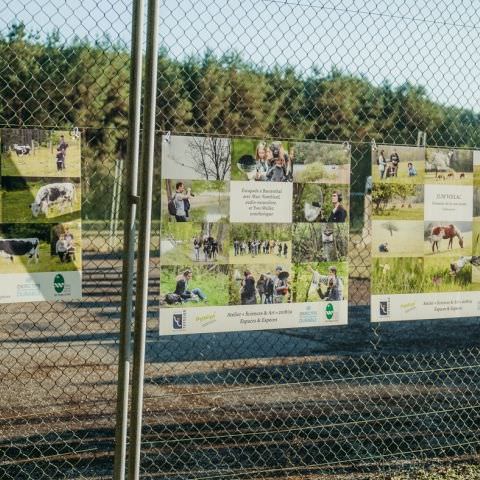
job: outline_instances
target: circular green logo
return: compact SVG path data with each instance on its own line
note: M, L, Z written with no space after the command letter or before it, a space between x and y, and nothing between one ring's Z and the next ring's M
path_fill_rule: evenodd
M57 274L54 279L54 288L57 293L62 293L65 287L65 282L64 278L61 274Z
M333 318L334 312L334 308L332 303L328 303L326 306L326 317L329 321L330 320Z

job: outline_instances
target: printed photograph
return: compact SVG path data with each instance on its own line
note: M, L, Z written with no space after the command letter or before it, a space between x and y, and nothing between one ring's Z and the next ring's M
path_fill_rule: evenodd
M230 305L278 304L281 303L290 303L292 299L291 272L291 265L283 262L276 265L272 264L266 265L236 265L231 267L230 290Z
M472 265L480 266L480 257L464 256L455 255L457 256L429 257L424 257L424 267L423 284L425 293L436 292L458 292L471 290L472 280Z
M289 182L293 181L293 173L292 152L290 151L288 142L284 142L268 140L232 139L232 180L247 181Z
M386 183L399 183L424 184L425 160L425 151L424 147L416 147L380 144L372 147L372 162L373 182Z
M374 220L372 223L372 257L408 257L423 256L424 252L424 239L422 233L424 225L424 221L400 220L402 221L388 220Z
M446 256L450 257L456 255L462 256L465 255L471 255L472 249L472 232L473 222L426 221L424 224L424 256Z
M471 290L474 291L480 291L480 256L476 255L473 259L472 264L472 279Z
M452 149L426 148L425 173L425 183L430 184L441 184L443 183L457 185L473 185L473 150Z
M293 265L293 302L298 303L306 302L339 301L348 299L348 264L343 262L323 262L319 263L297 264Z
M372 264L371 287L372 294L396 294L419 293L423 293L423 277L424 261L423 257L405 257L403 258L372 258Z
M163 222L186 222L209 223L224 222L228 221L229 213L229 182L214 181L173 179L166 179L162 181L162 200L161 209Z
M4 223L29 223L62 222L72 221L80 218L81 200L80 178L50 178L28 177L2 177L1 182L2 189L1 212L1 218Z
M165 266L161 266L160 303L161 307L183 307L221 306L228 305L229 299L229 265L224 265L215 264L213 265L199 265L187 266L189 265Z
M373 184L372 193L372 205L373 209L372 213L373 219L404 220L424 220L424 185L406 184L380 183Z
M472 253L477 256L480 255L480 221L479 219L475 219L472 223Z
M2 129L1 134L0 170L2 176L37 177L41 176L50 177L81 177L81 135L78 128L70 131L53 131L37 129Z
M184 136L172 135L164 135L162 141L161 170L163 178L179 178L187 180L230 181L231 169L231 139L216 137Z
M348 185L304 183L293 183L293 221L297 223L317 222L338 223L343 223L348 222L349 199L348 194Z
M348 224L334 223L297 223L292 226L293 238L293 254L292 258L294 263L329 262L343 262L347 261L348 247Z
M480 187L480 150L474 150L473 153L473 166L474 164L473 170L474 178L473 182L475 187Z
M81 270L81 231L79 222L74 222L67 224L35 224L21 223L0 225L0 274L11 273L27 273Z
M350 177L351 147L347 142L340 144L327 144L316 142L299 142L293 144L291 149L293 169L293 178L295 182L302 183L321 183L348 184Z
M473 220L476 221L480 221L480 187L474 186L473 189Z
M289 224L246 224L236 223L230 225L230 238L229 263L237 265L247 263L251 265L256 264L266 264L282 262L290 263L292 255L292 226Z
M160 244L160 262L164 265L183 265L191 263L228 263L229 234L228 233L229 225L226 223L199 223L187 222L183 223L173 222L162 223L162 228Z

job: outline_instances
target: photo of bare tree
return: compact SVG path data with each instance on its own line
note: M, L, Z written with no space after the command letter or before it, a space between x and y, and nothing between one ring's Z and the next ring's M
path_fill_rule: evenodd
M230 139L218 137L184 136L164 136L162 143L162 178L181 178L193 180L219 180L221 181L230 180L231 164L231 143Z

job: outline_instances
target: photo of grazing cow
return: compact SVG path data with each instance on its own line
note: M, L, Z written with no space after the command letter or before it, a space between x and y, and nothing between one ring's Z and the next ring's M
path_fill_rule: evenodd
M76 192L75 184L71 183L54 183L42 186L38 191L36 195L35 200L31 205L31 209L33 217L37 217L41 214L48 216L49 209L54 205L58 205L61 213L63 213L68 206L71 212L73 208L73 203L75 199L75 190Z
M17 239L0 239L0 255L1 255L7 258L12 262L14 262L15 257L24 256L28 257L28 263L33 262L38 263L39 259L39 252L40 240L37 238L25 238L23 239L19 238Z
M440 240L444 239L449 240L448 244L447 249L453 249L453 241L455 237L457 237L461 249L464 245L463 237L461 233L455 225L452 224L444 226L436 226L432 227L430 237L429 236L432 246L432 252L435 253L435 246L439 252L439 244Z

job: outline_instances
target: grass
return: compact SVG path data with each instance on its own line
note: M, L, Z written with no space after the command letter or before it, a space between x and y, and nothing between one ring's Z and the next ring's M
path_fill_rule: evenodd
M480 187L480 165L474 165L473 180L474 185L478 187L479 185Z
M408 171L407 164L411 160L403 159L401 155L401 161L398 168L398 176L381 179L380 175L376 161L373 165L372 171L373 175L373 182L390 183L422 184L424 183L425 169L425 162L422 160L417 160L411 161L417 171L417 175L413 177L408 177Z
M458 260L458 256L452 257L432 257L424 259L423 284L423 292L450 292L470 290L472 281L472 267L470 264L465 266L462 270L455 275L451 275L450 262Z
M77 257L75 261L76 262L62 263L58 257L50 255L50 245L46 242L41 242L39 250L39 263L32 262L28 263L28 256L15 257L13 262L5 258L0 259L0 274L21 273L32 273L66 271L76 271L81 269L81 254L79 257L78 253L81 249L77 248Z
M303 165L299 164L294 164L293 168L294 182L312 182L325 183L348 184L350 169L350 165L337 165L334 170L332 170L321 162L316 162Z
M439 240L439 251L432 252L432 245L429 240L424 241L424 254L426 258L430 256L435 257L440 256L457 257L464 255L470 255L470 252L472 252L472 232L462 232L464 242L464 246L462 249L459 245L458 239L456 238L453 239L453 249L447 249L449 240Z
M293 285L294 291L294 298L296 298L296 303L309 302L314 302L327 301L321 299L318 294L319 293L310 290L312 274L308 269L308 265L310 265L322 275L328 275L330 266L335 266L337 269L337 276L340 277L343 283L343 295L344 299L348 299L348 263L344 262L317 262L319 263L301 264L296 264L293 266L296 278ZM323 292L326 292L326 286L322 286Z
M420 257L412 258L376 258L372 259L372 277L371 288L372 294L397 294L418 293L423 291L423 266L424 260Z
M33 217L30 205L34 201L36 193L43 184L40 182L36 183L31 183L28 189L11 190L2 192L1 217L3 223L25 223L66 222L80 218L81 200L80 188L76 189L75 199L73 203L73 212L69 207L64 211L68 213L62 213L58 205L54 205L50 207L46 218L43 214Z
M448 172L442 172L436 175L435 172L429 172L425 174L425 184L454 185L472 185L474 180L473 173L469 172L463 174L464 178L460 178L460 174L452 172L455 175L452 177L448 177Z
M231 176L231 180L247 181L248 179L246 173L242 172L238 167L237 163L239 158L240 158L244 155L250 155L255 156L255 148L256 142L252 140L244 139L233 139L232 142L232 159Z
M418 221L406 220L404 221L376 220L372 222L372 256L377 257L409 257L422 256L424 249L424 239L423 235L424 221ZM379 245L387 242L389 251L384 253L379 251ZM391 223L394 230L392 234L386 227Z
M283 256L283 249L282 252L282 256L277 255L277 248L274 249L275 253L271 254L260 254L254 257L250 254L234 256L234 247L230 247L229 256L229 263L235 265L243 265L247 263L250 265L272 264L276 265L283 262L291 263L292 246L292 242L287 240L287 242L282 241L282 247L285 242L288 246L287 257Z
M405 208L385 209L378 212L380 213L375 213L375 208L373 211L373 220L424 220L424 209L423 204L413 204L411 208Z
M228 259L227 255L218 254L216 260L209 260L205 262L202 249L200 249L200 262L196 261L192 242L189 241L184 243L178 243L175 248L164 253L161 252L160 260L163 265L173 265L193 263L210 263L223 264L228 263Z
M208 302L187 302L182 304L182 307L219 306L228 305L229 301L228 274L222 272L217 270L209 271L210 267L204 266L192 266L193 278L189 283L189 289L200 288L207 297ZM176 276L188 267L181 268L169 266L165 266L161 268L161 277L160 294L163 298L167 293L171 293L175 291L176 281ZM178 305L169 305L165 304L164 307L178 307Z
M64 134L68 145L66 159L66 170L57 171L56 162L56 145L53 146L53 151L46 146L38 147L31 155L17 156L15 152L11 151L4 154L1 159L1 168L2 176L16 176L33 177L37 176L48 177L81 177L81 152L80 141L75 142L68 136L67 132L59 132L59 135Z

